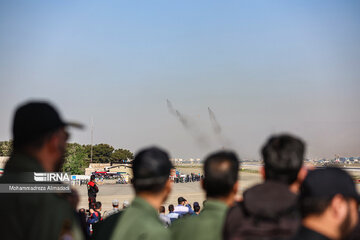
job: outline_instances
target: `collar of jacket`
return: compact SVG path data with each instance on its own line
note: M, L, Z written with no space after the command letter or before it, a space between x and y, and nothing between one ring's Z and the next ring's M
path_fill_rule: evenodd
M267 218L272 218L288 211L296 207L297 200L297 196L289 190L289 186L285 184L279 182L273 181L266 181L263 183L255 186L251 188L244 192L243 197L243 203L247 211L253 215L257 216L261 216Z
M331 239L321 234L306 227L302 225L298 233L295 238L296 239L303 239L320 240L329 240Z

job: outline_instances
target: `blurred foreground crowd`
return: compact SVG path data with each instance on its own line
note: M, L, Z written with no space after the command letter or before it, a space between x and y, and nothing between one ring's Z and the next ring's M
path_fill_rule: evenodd
M360 200L352 177L345 171L337 168L307 169L303 164L305 145L303 141L291 135L284 134L270 137L261 149L264 165L260 171L264 182L244 191L241 201L235 201L239 185L239 160L235 152L224 150L209 154L205 159L203 169L204 175L200 182L207 199L200 210L200 203L193 203L193 207L182 197L178 197L178 205L169 205L167 215L163 205L172 190L173 182L169 177L172 167L168 153L157 147L146 148L137 153L132 163L133 179L133 187L136 195L132 203L124 202L121 211L117 200L113 200L113 209L101 216L101 203L91 199L88 214L84 208L76 212L78 200L76 192L67 194L45 193L0 193L1 214L0 221L1 239L162 239L242 239L246 240L263 239L360 239L360 232L358 220L359 212L358 207ZM15 112L12 129L14 149L0 180L0 184L13 183L22 183L21 172L60 172L68 136L67 127L81 127L79 124L64 122L52 105L42 102L31 102L22 105Z

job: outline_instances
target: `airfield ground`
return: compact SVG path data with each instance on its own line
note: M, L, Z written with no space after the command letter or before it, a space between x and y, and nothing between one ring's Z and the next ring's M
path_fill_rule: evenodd
M97 197L97 201L101 201L103 206L103 211L108 210L112 208L111 204L113 199L118 199L121 204L125 200L131 202L134 196L131 184L105 184L103 185L99 185L99 193ZM169 197L164 205L167 206L171 204L177 205L177 198L181 196L188 200L191 204L196 201L202 205L203 200L205 200L205 196L202 190L199 182L192 182L188 183L178 183L173 185L173 189ZM252 173L244 171L240 173L239 188L239 196L241 196L243 191L261 181L260 175L257 173ZM76 188L80 196L79 208L87 208L88 204L87 189L85 184L81 186L77 186ZM181 171L181 173L185 174L194 173L202 173L201 167L178 167L177 169Z
M101 201L103 206L103 212L112 208L111 204L113 199L118 199L121 204L125 200L130 202L134 197L134 193L131 184L105 184L103 185L99 185L99 193L97 197L97 201ZM169 197L165 203L166 209L169 204L177 205L177 198L181 196L188 200L191 204L196 201L200 203L201 207L205 196L202 190L199 182L191 182L189 183L178 183L173 185L173 189ZM256 184L261 183L261 178L258 172L259 166L247 166L240 173L239 186L238 193L239 197L242 196L243 191ZM87 208L88 204L87 189L85 184L81 186L77 186L76 188L80 196L79 208ZM198 166L186 166L182 167L177 167L177 170L184 174L197 173L202 173L202 167ZM359 172L353 172L352 175L359 175ZM357 184L358 191L360 191L360 184Z

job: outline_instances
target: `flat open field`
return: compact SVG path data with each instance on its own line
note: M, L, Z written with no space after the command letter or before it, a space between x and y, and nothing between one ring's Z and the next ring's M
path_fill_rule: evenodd
M103 185L99 185L99 193L97 197L97 201L101 201L103 205L103 212L112 208L111 203L113 199L118 199L121 204L125 200L130 202L134 197L134 193L131 184L105 184ZM174 184L172 192L165 203L166 209L169 204L177 205L177 198L181 196L188 200L191 205L194 201L198 201L202 207L202 203L205 198L203 190L201 189L200 182L192 182L188 183L182 183ZM242 195L243 191L256 184L260 183L262 180L259 173L254 172L260 167L257 165L248 165L244 171L239 172L240 174L238 194L240 196ZM77 186L76 189L78 190L80 197L79 208L87 208L88 206L87 188L84 184L83 186ZM202 166L183 166L176 168L183 174L198 173L202 174ZM353 172L349 171L350 174L354 176L359 176L359 171ZM360 193L360 184L357 184L357 189Z
M131 201L133 199L134 195L131 184L105 184L99 186L99 193L97 197L97 201L101 201L103 206L103 211L108 210L112 208L111 203L113 199L118 199L121 204L125 200ZM189 203L191 204L196 201L202 205L203 200L205 200L205 196L203 190L201 189L200 182L192 182L188 183L178 183L173 185L173 189L168 199L164 205L167 206L171 204L177 205L177 198L181 196L188 200ZM256 173L240 172L240 178L239 195L241 195L243 191L261 181L260 175ZM85 184L81 186L77 186L76 188L79 192L80 198L79 208L87 208L88 206L87 188ZM202 173L201 168L199 167L189 168L176 168L185 174L193 172L194 173Z

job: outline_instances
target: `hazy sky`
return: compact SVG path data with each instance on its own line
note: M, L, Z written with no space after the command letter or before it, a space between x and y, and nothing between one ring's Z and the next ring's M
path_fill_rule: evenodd
M253 1L96 1L66 0L24 1L2 0L0 6L0 140L9 140L13 111L18 104L30 99L42 99L49 100L58 107L64 118L85 123L89 127L84 131L73 130L71 142L90 143L90 118L94 118L94 143L105 143L135 151L144 146L158 145L169 150L172 157L203 157L209 152L220 148L225 144L237 151L241 158L259 158L259 149L270 134L288 132L298 135L308 143L308 157L332 157L336 154L360 157L360 1L302 1ZM214 134L208 112L208 106L213 111L222 129L222 137ZM170 100L174 109L178 110L190 125L186 130L175 115L171 114L167 106L166 99ZM200 145L199 138L206 139Z

